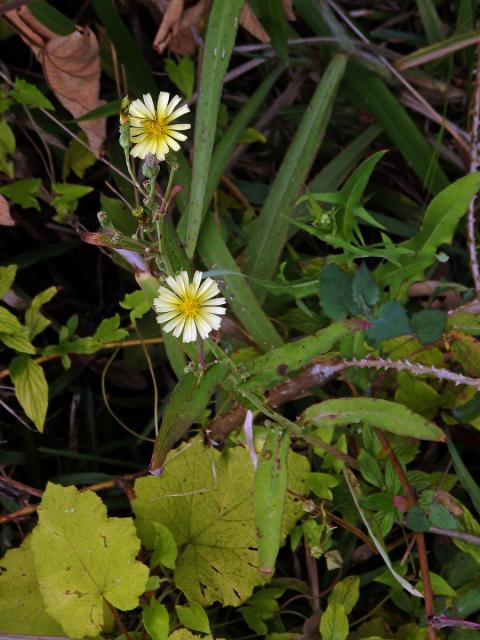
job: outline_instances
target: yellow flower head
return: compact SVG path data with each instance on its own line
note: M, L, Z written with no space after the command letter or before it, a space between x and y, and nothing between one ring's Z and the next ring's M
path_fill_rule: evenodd
M208 277L202 282L202 272L196 271L191 283L186 271L182 271L175 277L167 276L166 281L169 287L160 286L158 291L159 296L152 301L157 315L157 321L165 325L163 329L167 332L172 332L176 338L183 334L182 339L185 343L195 341L198 333L202 339L206 339L211 331L219 329L221 322L221 316L225 314L226 310L224 306L227 301L222 297L216 297L220 292L218 285L213 279Z
M134 100L129 106L130 140L134 145L130 152L132 156L144 159L147 154L155 155L159 161L163 161L170 148L177 152L180 148L177 140L182 141L186 140L186 136L179 132L190 128L190 124L171 124L177 118L189 112L188 106L184 105L175 109L181 100L180 96L174 96L170 101L170 94L166 92L160 92L156 107L150 94L144 94L143 102L139 99Z

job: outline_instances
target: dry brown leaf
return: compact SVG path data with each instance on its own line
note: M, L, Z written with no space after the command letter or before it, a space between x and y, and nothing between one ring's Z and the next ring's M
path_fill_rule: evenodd
M9 203L3 195L0 195L0 226L14 226L15 222L11 216L10 211Z
M160 54L168 47L170 51L178 55L192 55L196 48L196 42L192 31L192 27L199 31L210 6L210 0L200 0L193 6L185 9L184 4L184 0L171 0L164 15L162 22L153 43L153 48Z
M18 11L9 11L6 15L23 39L30 47L43 67L45 77L50 87L64 107L76 118L80 117L106 103L98 97L100 89L100 63L98 42L94 33L88 28L77 27L73 33L67 36L58 36L44 27L30 12L25 6ZM106 118L99 118L77 123L87 136L90 147L98 158L106 133Z
M264 29L262 25L248 3L245 3L240 14L240 25L244 28L254 37L264 44L271 42L268 33Z
M283 6L284 10L287 20L291 21L295 21L296 17L293 8L293 0L283 0Z

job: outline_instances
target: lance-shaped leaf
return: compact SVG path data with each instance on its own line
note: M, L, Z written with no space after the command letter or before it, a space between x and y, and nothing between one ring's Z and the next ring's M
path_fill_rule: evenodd
M213 148L223 81L234 45L240 12L244 3L243 0L214 0L210 14L205 43L200 82L201 88L196 112L194 146L194 156L186 237L186 252L189 257L193 257L201 224L210 166L211 153Z
M148 549L154 548L156 536L153 522L160 522L172 531L179 550L175 568L175 585L184 592L190 602L200 602L203 606L219 601L226 605L238 606L250 596L254 588L264 581L259 566L253 510L253 492L254 470L248 451L238 446L221 454L218 450L204 447L200 438L195 438L169 454L162 476L141 478L135 484L136 498L132 504L136 517L137 531ZM289 478L288 486L296 495L305 492L305 477L308 470L308 462L304 457L291 452L288 460ZM282 541L302 513L302 506L288 497L282 524Z
M273 571L281 542L282 522L286 499L288 475L287 460L290 441L289 434L285 432L277 432L272 429L268 434L262 450L262 454L255 474L254 491L254 508L258 550L261 570L264 575L270 575Z
M397 403L385 400L372 398L339 398L341 399L328 400L311 406L303 413L302 422L325 428L362 423L403 436L436 441L443 441L445 437L443 431L430 421L413 412L406 407Z
M170 450L188 431L194 422L198 419L209 403L212 394L216 387L227 374L227 366L223 363L218 363L210 367L201 379L191 373L185 375L175 388L164 412L162 423L154 445L154 449L150 466L150 472L155 473L160 471L166 456Z
M14 384L16 397L26 414L34 423L40 432L43 431L48 405L48 385L42 367L32 359L25 355L14 357L10 366L11 377Z
M301 123L284 159L257 221L251 238L246 250L244 263L246 271L252 276L265 279L271 279L275 272L277 264L287 238L292 212L300 191L305 183L308 173L320 146L329 120L337 89L342 79L346 64L346 56L339 54L332 59L326 70L305 113ZM264 293L253 287L262 297Z
M10 549L0 561L0 628L2 633L20 634L57 635L62 635L62 627L45 610L36 575L31 547L31 537L27 537L19 549Z
M135 560L140 547L140 542L135 533L133 522L130 518L108 518L105 505L97 495L90 491L82 492L73 487L66 488L48 483L39 510L39 523L32 533L32 546L37 575L46 611L60 623L66 634L74 638L100 635L104 624L104 609L107 603L121 610L129 610L138 606L139 597L145 590L148 578L148 567Z

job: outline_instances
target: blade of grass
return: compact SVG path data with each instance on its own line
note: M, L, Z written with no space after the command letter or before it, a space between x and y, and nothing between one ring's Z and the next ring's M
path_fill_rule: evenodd
M262 309L254 295L243 277L232 275L225 275L223 279L226 284L225 294L227 298L231 297L229 304L239 321L263 351L267 351L273 347L281 345L282 341L279 335ZM211 217L207 217L202 227L198 245L198 250L203 262L211 269L220 269L229 272L241 273L236 263L225 244Z
M215 148L210 165L202 215L203 220L214 193L217 188L220 179L240 137L258 110L264 103L266 97L282 71L285 67L283 63L276 66L266 77L254 93L236 115L228 129ZM178 228L180 237L185 237L187 221L186 215L183 215Z
M463 461L453 441L449 428L445 427L447 438L447 445L455 470L462 485L465 490L469 495L478 514L480 515L480 488L468 470Z
M429 43L433 43L443 39L445 34L443 27L437 12L435 4L432 0L416 0L416 2L422 23Z
M289 28L282 3L277 0L254 0L250 2L261 23L271 38L271 43L274 48L282 59L288 58L288 45L287 41Z
M421 133L412 119L383 81L370 71L357 64L350 63L345 76L345 87L348 91L348 98L354 103L369 110L374 116L408 163L423 182L433 196L447 186L449 182L437 159L437 154ZM345 32L332 13L327 11L324 5L319 6L314 0L297 0L296 8L300 16L309 24L315 35L337 37ZM350 49L354 46L352 41L343 35L341 42L343 47ZM324 50L336 50L333 45L324 45Z
M149 65L145 60L141 53L137 43L126 26L119 14L112 0L92 0L92 4L96 13L106 30L117 52L119 59L125 67L129 88L138 95L148 92L155 93L158 89Z
M456 51L480 42L480 30L474 30L463 33L454 35L426 47L424 47L398 60L395 64L396 68L402 70L418 66L449 55Z
M337 89L344 75L347 59L344 54L337 54L332 59L325 71L282 163L258 218L251 238L245 252L244 266L247 273L256 278L271 279L275 273L276 267L288 235L290 220L294 204L303 186L322 141L331 113ZM254 291L261 298L266 294L253 286Z
M194 156L186 234L186 253L189 258L193 257L201 225L209 172L210 160L214 142L223 81L234 45L238 24L239 15L243 5L243 0L214 0L208 24L200 80L200 92L195 121Z
M65 36L71 34L75 29L75 23L45 0L35 0L29 3L29 8L34 17L42 23L46 27L58 35Z

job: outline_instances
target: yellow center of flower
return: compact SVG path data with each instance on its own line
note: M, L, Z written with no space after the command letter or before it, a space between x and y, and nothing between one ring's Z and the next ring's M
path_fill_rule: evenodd
M154 136L162 136L164 132L164 123L163 119L159 120L158 118L154 120L147 120L145 123L145 129L148 134Z
M196 317L200 308L200 304L198 298L193 296L186 296L178 303L178 307L181 314L189 318L193 318Z

